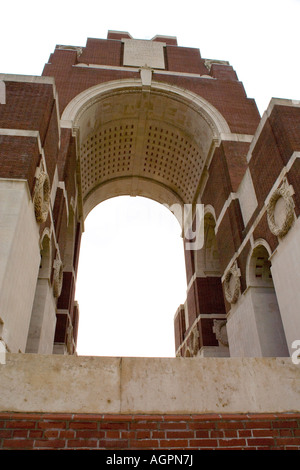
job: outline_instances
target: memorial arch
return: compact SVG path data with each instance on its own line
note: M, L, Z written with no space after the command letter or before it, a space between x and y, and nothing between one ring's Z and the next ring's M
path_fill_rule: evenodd
M83 221L96 205L110 198L123 195L147 197L167 206L174 213L182 227L182 234L184 238L184 219L187 210L193 210L197 204L201 204L201 194L212 154L224 136L230 136L230 130L226 121L216 108L202 98L181 88L151 81L151 87L144 87L142 80L120 80L91 87L75 97L66 107L61 118L62 127L70 128L75 138L78 153L77 173L80 183L78 189L80 196Z
M157 36L150 40L135 40L128 32L109 31L106 39L88 38L85 46L56 45L40 76L0 74L0 407L3 430L0 448L84 448L113 449L219 448L231 445L237 448L279 448L299 445L296 432L286 440L274 435L274 429L299 429L299 369L300 303L300 195L299 180L300 136L300 101L272 98L265 113L260 116L254 99L248 97L236 72L228 61L202 57L198 48L179 46L175 37ZM98 203L119 195L147 197L167 206L181 222L187 283L186 300L174 311L175 358L78 357L76 348L80 307L75 296L80 245L85 218ZM197 208L204 207L202 246L198 244ZM235 429L249 429L249 434L232 439L226 432L233 421ZM265 440L256 440L251 431L262 420ZM211 429L223 431L213 440ZM207 432L205 439L199 438L198 429ZM81 429L89 429L89 439L84 438ZM182 217L186 208L191 226ZM54 433L52 425L55 420L58 424Z
M80 307L75 297L79 253L85 218L96 205L110 198L123 195L147 197L170 208L181 224L186 266L187 296L176 312L174 321L176 354L194 356L247 354L236 326L244 309L248 291L246 262L255 238L264 238L270 245L274 287L288 347L293 341L295 328L291 328L289 318L298 324L297 315L280 286L284 279L281 259L289 259L289 272L298 277L292 254L298 225L297 179L295 175L299 155L297 142L291 140L290 147L277 144L275 117L287 109L297 119L299 104L285 100L272 100L265 116L260 117L254 100L248 97L233 67L226 61L203 59L198 49L178 47L176 38L159 36L147 41L132 39L128 33L109 32L106 40L88 39L86 47L58 45L50 56L41 77L0 76L6 99L1 105L2 174L3 202L7 197L15 218L3 213L6 241L3 259L3 270L1 320L4 342L9 351L18 351L42 351L75 354ZM41 277L40 265L45 261L46 246L43 237L47 231L48 278ZM229 327L229 341L225 349L221 346L216 325L222 325L222 338ZM23 307L8 287L13 281L23 293ZM203 228L203 248L190 240L190 233L198 239ZM202 229L197 224L197 208L204 207ZM18 265L27 266L28 275L24 277ZM18 332L11 331L15 322L21 323ZM283 221L285 229L278 232L275 227ZM273 160L265 164L267 153ZM288 156L282 149L290 148ZM11 199L11 187L16 193ZM273 170L266 174L267 165ZM260 143L268 141L267 148ZM11 167L7 173L7 160Z

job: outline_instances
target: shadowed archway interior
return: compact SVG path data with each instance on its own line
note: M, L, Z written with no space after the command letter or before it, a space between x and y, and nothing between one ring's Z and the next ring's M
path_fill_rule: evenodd
M165 204L192 204L196 203L213 150L218 143L221 132L230 132L227 123L213 107L195 95L186 95L183 90L170 86L166 88L161 84L152 82L151 90L143 89L140 82L121 80L110 85L108 89L101 85L82 93L68 105L62 116L62 123L67 127L71 126L76 137L79 159L77 172L80 183L83 217L85 218L92 208L105 199L121 195L144 196Z

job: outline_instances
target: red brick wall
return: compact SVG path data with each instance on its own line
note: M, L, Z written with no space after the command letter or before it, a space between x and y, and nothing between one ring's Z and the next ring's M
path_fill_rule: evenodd
M53 94L53 84L22 82L15 82L6 80L6 105L0 108L0 128L22 129L39 130L41 141L43 146L48 129L54 101Z
M175 45L167 45L165 50L166 64L166 69L172 71L194 73L201 75L211 75L218 80L179 75L180 76L161 74L157 70L153 78L158 81L181 87L191 91L206 99L220 111L227 121L232 132L251 134L255 132L260 120L260 116L254 100L247 98L243 84L238 81L236 74L231 66L213 66L210 73L204 65L204 61L201 57L199 49L186 47L179 47ZM55 49L49 58L49 62L45 65L42 76L55 76L56 89L59 95L60 112L62 113L68 103L79 93L92 86L112 80L136 78L140 78L140 74L135 71L112 69L105 69L74 67L76 63L94 64L110 66L123 66L123 46L120 38L127 35L110 33L107 40L90 38L87 39L86 46L82 48L82 54L77 58L75 51ZM174 44L174 39L168 43Z
M122 42L114 40L105 40L89 38L87 40L86 46L77 62L88 64L110 65L117 66L122 66Z
M167 65L167 69L171 71L183 72L201 74L208 74L208 71L204 64L204 60L201 60L200 53L199 49L190 48L182 47L166 46Z
M260 450L265 449L300 450L300 413L282 414L231 414L177 415L116 415L94 414L51 414L29 413L0 413L0 450L9 449L132 449L168 450L173 449L199 450L208 449L247 449Z
M0 178L27 179L30 191L33 193L35 172L40 160L40 152L37 139L34 137L1 135L0 138Z

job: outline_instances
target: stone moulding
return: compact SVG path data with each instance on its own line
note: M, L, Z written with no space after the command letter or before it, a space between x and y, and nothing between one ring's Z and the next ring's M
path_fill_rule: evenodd
M48 176L46 172L41 171L38 177L34 194L34 198L33 200L34 204L35 216L38 223L42 223L46 221L48 214L50 202L50 181Z
M61 122L62 127L70 127L76 132L83 114L89 108L103 97L116 93L124 93L135 92L142 89L142 83L141 79L123 79L119 80L113 81L104 84L96 85L78 94L66 107L62 115ZM230 134L231 132L228 123L218 110L207 101L198 95L181 88L175 86L167 85L161 82L152 81L151 88L153 92L161 93L167 96L181 100L189 106L197 111L200 115L210 126L213 130L214 135L217 139L221 134Z
M227 333L226 328L226 320L215 320L214 318L213 325L213 332L215 333L216 337L216 338L221 344L222 345L228 347L229 345Z
M269 202L267 206L267 216L268 224L270 229L273 234L279 237L285 236L291 227L293 223L294 219L294 203L292 197L292 187L288 183L285 178L282 185L277 189L273 193ZM275 215L275 210L277 202L282 198L284 202L284 218L281 223L276 222Z
M226 273L224 281L224 291L226 299L230 304L233 304L237 302L240 292L240 271L238 267L236 260L234 263L227 273Z

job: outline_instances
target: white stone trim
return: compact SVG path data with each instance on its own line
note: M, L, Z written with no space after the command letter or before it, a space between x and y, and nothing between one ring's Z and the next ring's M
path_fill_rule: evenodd
M0 73L0 80L6 81L21 82L32 83L49 84L53 85L54 88L55 86L55 81L54 77L44 76L21 75L17 74L10 74Z
M0 128L0 135L16 136L29 137L33 137L37 138L39 145L40 149L41 147L41 142L39 132L35 130L11 129L13 128Z
M244 225L246 227L254 212L258 204L250 170L248 167L244 175L236 193L238 197L242 214Z
M204 216L208 214L212 215L213 219L214 217L215 224L216 222L216 215L214 207L210 204L206 204L208 205L205 205L204 210Z
M110 34L116 34L122 36L120 35L129 36L129 38L133 39L132 35L128 32L127 31L113 30L108 30L108 34L107 38L109 35Z
M139 72L140 67L136 67L118 66L109 65L91 64L80 63L72 65L72 67L79 68L101 69L104 70L125 71L132 72Z
M160 34L156 35L151 39L151 41L155 41L158 38L163 39L163 38L167 39L176 40L177 43L177 36L163 35L158 35ZM168 45L167 43L166 45Z
M240 142L251 143L253 139L254 136L252 135L246 134L228 133L221 133L220 135L220 139L223 141L229 141Z
M139 72L140 67L119 66L108 65L92 64L78 63L71 66L74 67L91 68L107 70L123 71L134 72ZM217 79L208 75L202 75L195 73L182 72L172 71L160 69L153 69L153 74L159 74L175 76L195 78L203 78L208 79L215 80Z
M229 196L225 202L222 209L216 222L215 231L216 234L217 232L219 227L225 214L225 213L232 202L234 200L238 199L237 193L233 192L231 192Z

